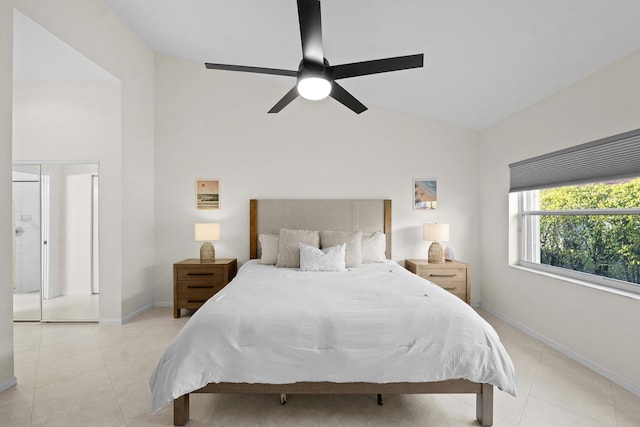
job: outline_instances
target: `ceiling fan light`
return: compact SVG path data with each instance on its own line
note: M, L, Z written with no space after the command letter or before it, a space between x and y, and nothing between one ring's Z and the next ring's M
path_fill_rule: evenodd
M308 77L298 80L297 87L299 95L310 100L320 100L326 98L331 92L332 85L330 81L324 78L318 77Z

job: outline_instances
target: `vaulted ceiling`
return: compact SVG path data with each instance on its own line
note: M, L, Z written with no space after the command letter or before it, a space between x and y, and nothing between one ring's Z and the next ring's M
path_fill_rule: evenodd
M640 0L323 0L321 4L324 52L332 65L416 53L425 53L424 68L341 80L343 86L366 105L377 105L475 129L485 128L542 99L640 48ZM104 0L156 52L204 63L210 62L296 70L301 56L296 0ZM289 78L254 75L258 78L281 79L284 92L293 85ZM329 98L323 102L337 102Z

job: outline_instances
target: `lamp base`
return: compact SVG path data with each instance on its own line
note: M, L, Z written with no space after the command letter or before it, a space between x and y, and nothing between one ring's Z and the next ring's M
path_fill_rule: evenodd
M211 263L215 262L215 249L212 243L208 241L202 244L200 250L200 262L203 263Z
M439 243L434 241L431 244L428 250L428 263L440 264L444 264L444 252L442 247Z

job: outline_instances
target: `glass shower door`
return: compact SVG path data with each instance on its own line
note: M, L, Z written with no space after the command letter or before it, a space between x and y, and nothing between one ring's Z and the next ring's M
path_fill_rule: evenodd
M42 316L41 299L42 265L42 254L41 191L41 174L40 165L14 165L12 173L12 193L13 215L13 296L14 320L21 321L40 321Z

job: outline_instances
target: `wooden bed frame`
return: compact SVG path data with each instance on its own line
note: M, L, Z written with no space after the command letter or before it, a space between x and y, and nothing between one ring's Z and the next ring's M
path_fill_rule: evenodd
M491 426L493 422L493 388L492 384L477 383L462 379L455 379L446 381L432 382L370 383L301 382L286 384L231 383L211 383L191 393L259 394L279 394L283 396L287 394L367 394L378 395L378 403L381 404L381 394L448 394L471 393L476 394L476 417L482 426ZM258 201L253 198L250 202L250 256L252 260L258 258ZM189 418L189 393L174 399L174 425L181 426L186 424ZM391 200L384 200L383 216L382 221L387 239L387 257L391 259Z

